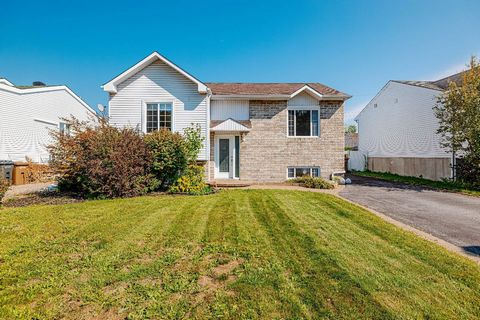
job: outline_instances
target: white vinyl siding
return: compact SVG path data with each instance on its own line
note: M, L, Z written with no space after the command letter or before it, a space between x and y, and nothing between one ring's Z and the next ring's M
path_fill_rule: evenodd
M94 115L87 108L65 90L59 90L43 92L27 93L20 94L0 88L0 160L26 161L26 156L35 162L47 162L49 159L49 154L45 146L52 142L49 130L59 130L60 118L73 115L78 119L84 121L89 120L89 115Z
M229 118L236 120L249 120L249 100L211 100L211 120L225 120Z
M206 94L199 94L197 84L188 79L175 70L160 61L156 61L123 82L117 85L118 93L110 95L109 108L110 123L118 127L127 126L134 127L146 132L146 112L145 108L147 103L172 103L173 109L173 131L179 132L183 132L183 129L192 125L191 123L200 125L203 137L207 136L207 99ZM207 160L208 155L207 150L207 142L205 139L204 147L199 156L199 160Z
M365 108L358 116L359 144L359 150L371 157L449 157L452 156L440 147L440 136L436 133L438 122L432 109L435 105L440 91L394 82L389 82L381 91Z
M302 92L292 98L288 101L288 105L291 106L318 106L320 101L309 94L305 92Z

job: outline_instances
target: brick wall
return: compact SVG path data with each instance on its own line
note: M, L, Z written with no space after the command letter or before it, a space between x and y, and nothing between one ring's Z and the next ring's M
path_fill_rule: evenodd
M244 136L240 149L240 179L269 182L286 180L287 166L317 166L321 168L321 176L328 178L333 171L344 171L344 131L343 118L344 108L342 102L320 102L320 138L295 138L287 137L287 101L251 101L250 102L250 118L252 126L251 131Z

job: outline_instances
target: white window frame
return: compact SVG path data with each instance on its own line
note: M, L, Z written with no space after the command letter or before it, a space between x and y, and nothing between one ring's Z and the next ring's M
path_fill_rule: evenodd
M158 104L156 105L165 104L170 104L172 105L171 126L171 131L174 132L175 130L175 107L174 100L164 100L160 101L156 100L148 101L150 100L146 101L143 101L142 104L142 131L143 133L147 133L147 105L150 104ZM158 120L159 122L159 117Z
M318 176L316 177L321 177L321 168L318 166L289 166L288 168L287 166L286 174L287 180L290 179L295 179L296 177L296 169L302 168L306 168L310 170L309 174L311 178L312 176L312 169L318 169ZM289 169L293 169L294 176L292 177L289 176Z
M287 126L286 130L287 130L286 134L288 138L319 138L321 135L321 130L320 121L321 117L320 112L320 107L318 106L288 106L286 120ZM308 136L297 136L296 133L296 115L295 111L302 111L300 110L310 111L310 135ZM318 111L318 135L312 135L313 125L313 120L312 111ZM289 111L294 111L294 135L290 135L289 132Z
M70 126L71 128L70 124L69 124L65 122L59 122L58 125L59 132L63 133L67 135L71 134L70 133ZM64 129L62 131L62 124Z

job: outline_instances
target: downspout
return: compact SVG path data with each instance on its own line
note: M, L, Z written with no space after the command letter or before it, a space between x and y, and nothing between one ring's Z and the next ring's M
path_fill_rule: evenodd
M210 105L210 101L212 94L211 89L207 88L206 104L207 108L207 122L206 126L207 130L206 142L207 150L207 160L208 158L207 165L207 181L210 181L211 177L211 172L210 166L211 168L211 164L210 162L212 161L210 153Z

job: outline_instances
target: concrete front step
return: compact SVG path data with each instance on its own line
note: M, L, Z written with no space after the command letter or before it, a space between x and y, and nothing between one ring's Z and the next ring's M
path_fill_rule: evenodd
M216 180L209 182L209 185L219 188L229 188L242 187L246 187L250 186L255 183L251 181L240 180L230 179L223 179L221 180Z

